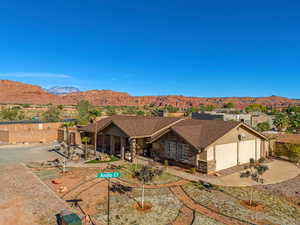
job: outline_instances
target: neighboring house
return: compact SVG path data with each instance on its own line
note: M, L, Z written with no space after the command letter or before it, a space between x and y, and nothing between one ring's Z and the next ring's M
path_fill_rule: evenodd
M259 123L265 122L269 123L270 127L274 127L273 122L275 117L262 113L248 113L250 114L243 113L239 114L225 113L209 112L205 112L201 113L195 112L196 113L192 113L192 119L209 120L215 120L234 121L243 122L248 125L252 127L256 127Z
M99 150L112 154L118 155L122 158L133 159L136 155L140 155L162 160L167 159L176 161L191 167L196 167L200 172L209 173L229 168L241 164L248 163L250 158L258 159L267 155L268 148L266 138L261 134L245 124L240 122L216 120L196 120L184 118L156 117L124 116L111 116L97 122L97 145ZM80 128L82 135L88 135L93 138L95 130L95 123L88 126Z

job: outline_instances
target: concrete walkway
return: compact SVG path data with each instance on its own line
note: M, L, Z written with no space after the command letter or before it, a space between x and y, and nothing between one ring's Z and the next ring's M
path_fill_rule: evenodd
M236 186L234 187L253 186L258 184L253 182L249 179L240 179L240 172L236 172L227 176L219 177L199 176L191 174L171 168L167 168L167 172L173 175L192 181L197 181L201 180L207 182L217 185L226 186ZM300 174L300 168L295 165L289 162L278 160L274 160L266 164L270 169L262 176L265 180L265 185L270 184L274 184L283 182L292 179L296 177Z
M274 184L279 183L292 179L296 177L300 174L300 169L295 165L289 162L279 160L275 160L266 164L269 168L270 169L263 174L264 181L264 185L270 184ZM258 184L254 183L251 179L242 179L240 178L240 174L241 173L237 172L236 173L215 179L212 183L217 184L215 185L230 186L253 186Z

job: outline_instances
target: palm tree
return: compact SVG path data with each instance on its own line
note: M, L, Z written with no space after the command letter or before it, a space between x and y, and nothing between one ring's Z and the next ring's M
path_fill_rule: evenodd
M94 141L94 154L96 157L97 147L97 136L98 132L97 121L97 117L101 115L101 112L100 111L96 109L93 109L89 111L89 121L90 119L91 123L95 123Z
M276 115L275 119L273 123L276 128L280 131L282 131L286 129L288 127L289 123L289 117L286 115L281 113L281 114Z
M90 143L91 138L87 136L86 136L82 138L82 142L85 144L84 157L86 160L88 157L88 152L87 145L89 141Z
M66 133L66 138L67 150L68 158L69 158L71 154L70 149L70 140L69 129L70 127L74 127L76 124L76 122L72 121L68 122L66 122L61 125L61 127L65 129Z

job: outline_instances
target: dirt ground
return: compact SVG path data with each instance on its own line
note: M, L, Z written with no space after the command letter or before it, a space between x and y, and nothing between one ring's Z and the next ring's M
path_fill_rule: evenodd
M95 178L97 173L102 172L97 168L70 168L63 176L60 170L56 169L46 169L33 169L34 173L40 176L47 185L61 198L67 201L70 201L78 199L83 200L79 202L80 206L86 214L91 215L96 214L96 205L104 201L107 195L107 181L105 180ZM46 173L48 176L43 177ZM49 175L52 172L53 176ZM64 191L60 191L64 188Z
M0 225L53 225L56 221L55 215L64 209L68 209L69 208L65 202L60 199L27 168L21 164L17 165L1 166L0 169L0 211Z

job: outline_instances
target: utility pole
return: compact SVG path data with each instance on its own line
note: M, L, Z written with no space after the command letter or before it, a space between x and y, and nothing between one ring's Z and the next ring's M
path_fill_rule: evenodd
M94 139L95 143L94 150L94 154L96 157L97 147L97 129L98 131L97 126L97 120L95 117L95 134Z
M107 224L110 225L110 178L108 178L108 207L107 205L108 209L108 213Z

